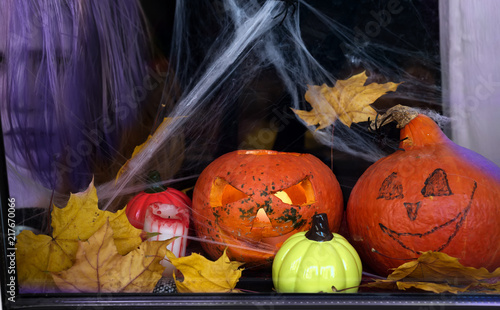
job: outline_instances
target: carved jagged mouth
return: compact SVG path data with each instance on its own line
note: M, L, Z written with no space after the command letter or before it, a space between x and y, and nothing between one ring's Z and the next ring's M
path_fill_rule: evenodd
M452 232L444 242L435 249L432 250L437 251L441 251L447 247L458 233L469 213L477 186L477 182L474 181L474 183L472 191L467 207L461 211L453 218L446 222L427 231L423 233L397 232L380 223L379 224L381 230L390 237L398 243L399 245L407 250L417 254L421 254L422 252L413 249L408 246L403 242L402 238L407 237L424 238L430 236L432 239L433 234L444 229L449 227L453 227Z
M273 240L279 237L273 238L264 238L260 240L255 240L250 238L238 237L234 236L223 229L219 228L219 233L222 241L225 246L236 249L259 252L265 255L273 255L277 252L276 244L279 243Z

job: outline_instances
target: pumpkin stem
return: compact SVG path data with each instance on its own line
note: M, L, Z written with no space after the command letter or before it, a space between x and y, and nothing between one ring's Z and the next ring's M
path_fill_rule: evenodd
M159 193L165 191L166 189L163 185L159 184L161 183L161 177L159 172L155 170L148 172L147 181L148 187L144 192L152 194L153 193Z
M401 105L396 105L385 112L382 117L376 119L370 124L370 128L375 129L379 128L385 124L387 124L395 120L397 124L397 128L403 128L411 121L420 114L413 108Z
M329 229L328 221L326 213L319 214L315 214L312 218L312 222L311 229L304 235L307 239L319 242L328 241L333 240L333 235Z

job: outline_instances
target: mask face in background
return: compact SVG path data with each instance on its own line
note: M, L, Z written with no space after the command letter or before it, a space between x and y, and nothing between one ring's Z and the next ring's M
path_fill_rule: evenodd
M20 17L14 18L13 13L14 4L9 1L1 1L0 6L0 103L2 122L2 127L7 163L10 196L16 199L16 207L49 207L52 190L42 185L32 172L33 168L49 173L51 168L49 164L55 153L60 151L58 136L59 125L56 119L54 101L45 99L43 103L38 98L51 98L51 96L42 96L46 91L58 83L51 83L47 73L47 68L58 64L50 63L54 59L60 61L69 50L69 36L64 34L56 35L52 38L48 38L46 29L42 28L43 22L35 17L20 24ZM71 25L68 20L58 27L71 32ZM50 50L44 49L47 40L52 40L53 46ZM33 153L29 154L18 149L25 149ZM51 50L59 51L54 55L50 55ZM60 75L65 72L54 70ZM21 148L15 146L19 144Z
M6 69L5 62L5 53L7 40L6 36L7 28L6 30L8 20L6 14L6 5L2 2L0 5L0 102L5 102L5 96L4 89Z
M5 108L6 95L5 90L6 76L7 72L6 59L7 35L7 25L8 21L7 14L7 8L8 4L2 1L0 4L0 103L2 119L3 120Z

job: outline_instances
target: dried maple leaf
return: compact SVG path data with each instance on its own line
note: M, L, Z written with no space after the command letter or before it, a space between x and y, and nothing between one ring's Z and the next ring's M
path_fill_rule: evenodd
M74 293L131 293L152 292L156 284L161 277L164 267L159 263L165 256L167 245L172 241L151 241L142 243L139 248L132 251L125 255L119 253L113 239L113 229L109 222L108 221L86 241L79 241L75 262L71 268L60 272L52 273L54 281L60 291Z
M477 292L485 293L490 294L500 294L500 279L496 279L498 280L495 282L484 281L476 285L472 286L470 290Z
M235 287L242 273L242 269L238 268L244 263L229 260L225 250L221 257L215 261L210 261L201 255L194 253L189 256L177 258L172 252L167 252L166 256L170 261L182 274L184 278L182 282L176 279L177 291L181 293L216 293L239 292Z
M366 121L370 118L374 119L377 113L370 105L380 97L390 91L395 91L399 84L390 82L383 84L373 83L365 85L367 79L366 72L361 73L353 76L346 80L341 80L337 81L334 87L328 87L325 83L321 86L309 85L305 97L306 101L310 103L312 107L312 111L307 111L292 109L307 125L314 126L318 125L317 130L325 128L333 124L338 119L346 125L350 127L353 122L361 122Z
M73 265L79 241L85 241L108 221L115 232L114 238L119 254L125 254L138 246L142 242L141 235L141 230L134 228L129 222L123 209L117 212L102 211L98 207L98 200L96 190L92 181L87 190L83 192L71 195L66 207L62 208L54 207L51 214L51 220L52 232L50 236L41 234L37 235L27 230L21 232L17 237L16 252L16 258L18 273L18 279L21 292L52 292L55 288L50 272L56 272L64 270Z
M500 267L491 273L484 268L480 268L466 267L459 263L458 259L441 252L436 252L431 251L421 254L418 259L405 263L394 270L386 279L368 283L363 286L387 289L392 289L396 288L402 290L412 288L439 293L447 292L454 293L470 291L475 287L485 290L493 291L498 290L498 283L486 280L500 277Z
M420 282L414 282L398 281L396 284L399 290L406 290L412 288L420 289L421 290L428 291L436 293L454 293L454 294L468 291L470 285L462 287L454 286L447 283Z

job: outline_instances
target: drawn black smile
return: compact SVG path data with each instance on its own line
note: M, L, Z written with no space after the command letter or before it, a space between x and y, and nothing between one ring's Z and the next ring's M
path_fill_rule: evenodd
M451 233L445 241L435 249L432 250L437 251L441 251L448 246L457 234L462 226L471 208L474 196L477 187L477 183L475 180L472 191L467 207L461 211L454 217L446 222L427 231L422 233L400 232L391 229L384 225L379 222L380 229L391 238L397 242L400 246L412 252L417 254L421 254L421 252L410 248L402 241L402 237L408 237L424 238L428 236L431 236L435 233L447 227L455 227Z

